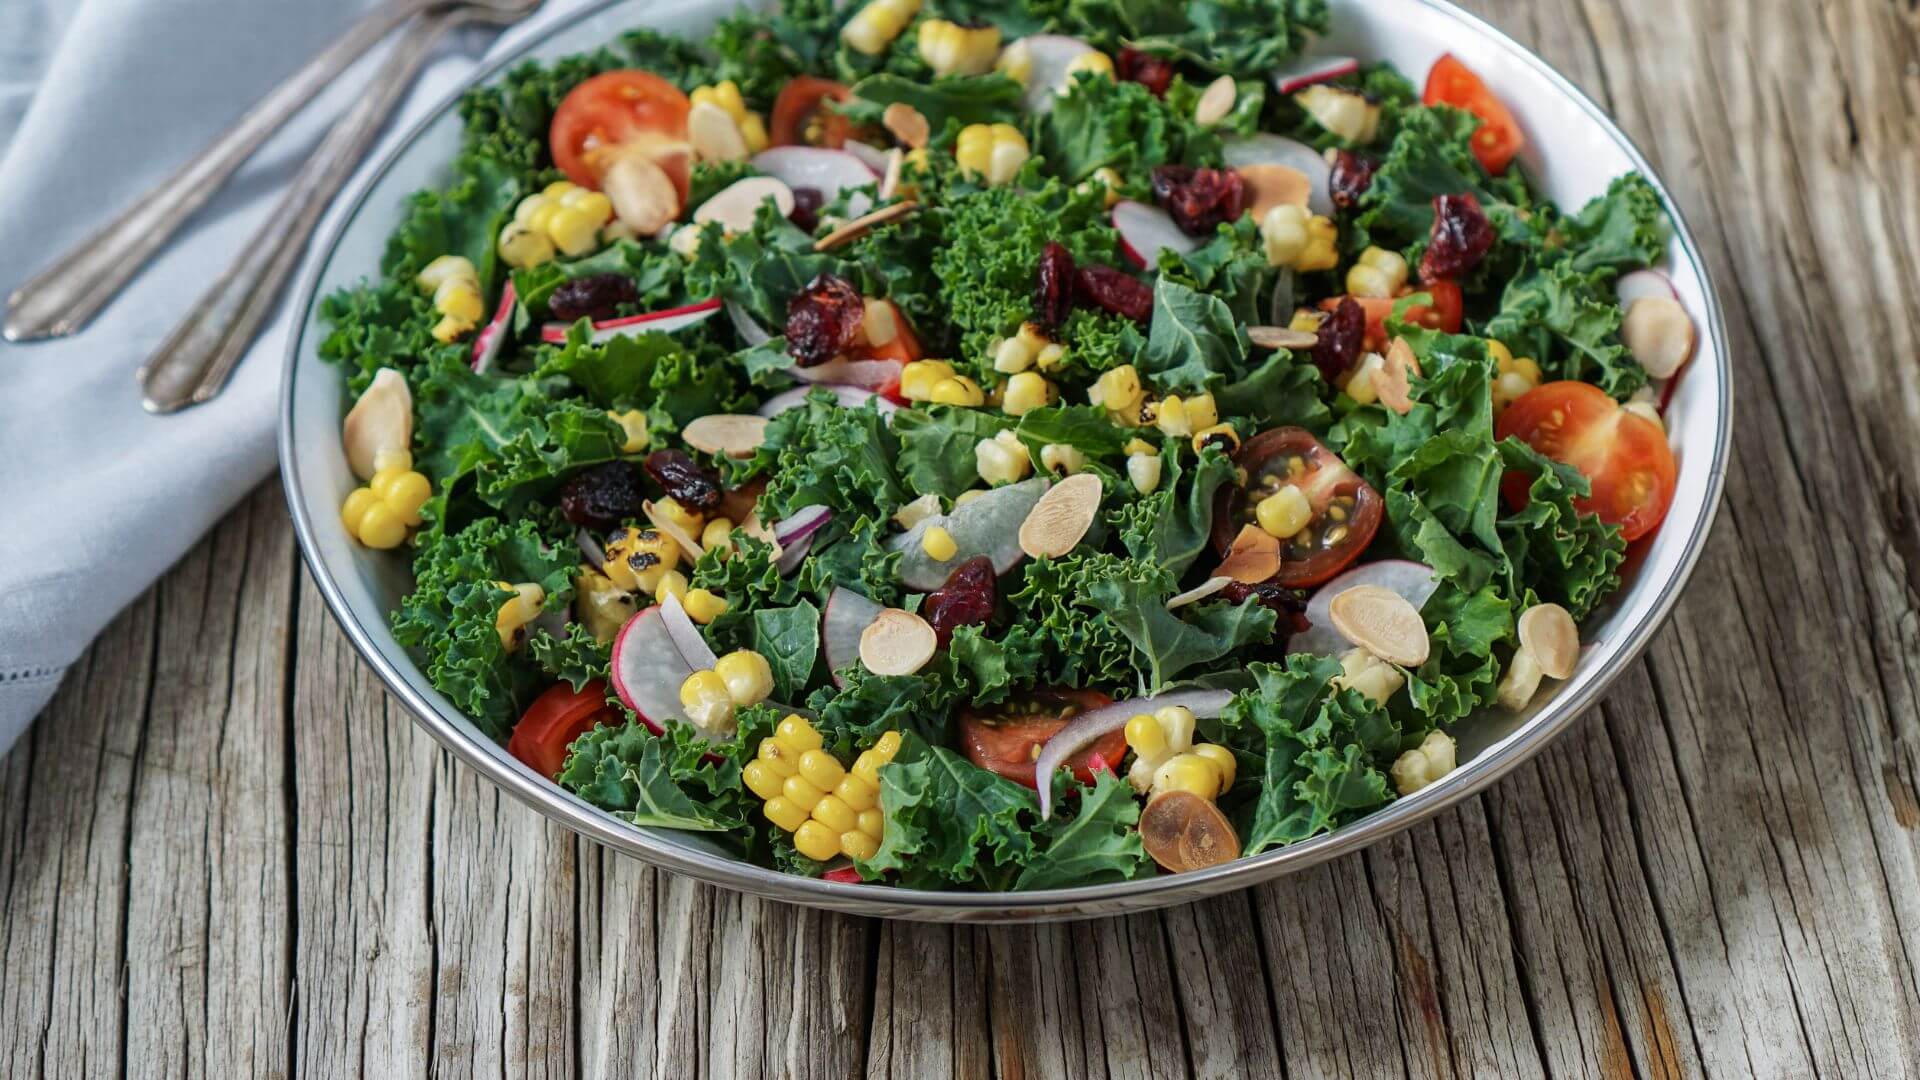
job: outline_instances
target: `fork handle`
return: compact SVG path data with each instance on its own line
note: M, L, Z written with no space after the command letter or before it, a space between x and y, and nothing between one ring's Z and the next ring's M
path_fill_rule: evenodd
M406 19L439 0L387 0L357 22L349 30L240 117L234 125L155 188L135 199L122 213L14 291L9 298L4 334L7 341L29 341L71 334L87 324L270 135L352 63Z
M145 408L154 413L168 413L215 397L268 318L327 207L352 173L445 32L474 18L473 8L459 6L421 14L408 28L374 76L366 94L335 125L290 183L289 189L261 227L247 242L239 259L218 278L138 372Z

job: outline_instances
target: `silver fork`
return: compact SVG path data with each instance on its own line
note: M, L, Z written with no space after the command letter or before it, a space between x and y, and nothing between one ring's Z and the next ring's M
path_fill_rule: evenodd
M419 15L409 26L373 78L366 94L339 120L290 183L288 191L235 263L213 284L136 374L143 389L143 404L150 412L167 413L215 398L272 311L328 205L354 170L440 39L449 30L472 21L506 25L537 9L541 0L476 0Z

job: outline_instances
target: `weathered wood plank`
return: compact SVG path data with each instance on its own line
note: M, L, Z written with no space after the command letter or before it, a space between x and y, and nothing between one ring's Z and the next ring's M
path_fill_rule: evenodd
M1019 1059L1021 1053L1001 1053L995 1046L996 1039L1025 1040L1032 1032L1025 1022L1016 1030L992 1030L988 1008L987 930L979 927L887 922L880 925L872 1029L867 1066L869 1077L986 1076L995 1059Z

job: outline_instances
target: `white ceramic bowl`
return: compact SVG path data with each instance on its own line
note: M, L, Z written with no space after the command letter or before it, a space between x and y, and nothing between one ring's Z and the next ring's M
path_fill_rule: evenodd
M1590 643L1575 674L1525 714L1490 712L1459 725L1462 765L1444 780L1332 833L1205 871L1106 885L1013 894L917 891L798 878L736 861L693 834L632 827L549 784L488 739L438 693L392 635L387 616L411 583L404 558L359 548L344 533L336 511L353 483L339 445L344 390L339 373L317 356L319 298L377 271L380 253L410 191L442 183L461 138L455 94L403 140L359 189L343 222L323 243L323 257L300 291L301 326L292 341L283 390L280 452L284 482L303 552L322 593L354 644L390 689L431 733L464 761L546 816L605 845L701 880L785 901L871 915L934 920L1017 921L1108 915L1169 905L1248 886L1360 848L1471 795L1531 756L1589 707L1647 643L1674 603L1700 552L1721 496L1730 429L1729 367L1721 311L1691 236L1662 188L1675 228L1666 268L1703 331L1697 355L1687 369L1666 415L1680 468L1672 511L1618 598L1585 627ZM1660 187L1645 159L1594 103L1541 60L1487 24L1441 0L1333 0L1333 30L1314 51L1388 60L1417 81L1443 51L1459 56L1514 110L1530 141L1520 160L1548 197L1571 210L1604 191L1610 178L1637 168ZM637 24L698 35L734 5L728 0L699 0L665 5L647 0L613 0L546 31L473 76L473 84L495 80L510 64L592 50Z

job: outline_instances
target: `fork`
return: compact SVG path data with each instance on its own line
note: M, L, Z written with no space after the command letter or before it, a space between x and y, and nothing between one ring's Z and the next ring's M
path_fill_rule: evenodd
M137 373L147 411L166 414L216 397L274 308L322 216L446 32L466 23L510 24L535 10L542 0L475 0L423 13L413 20L374 76L366 94L337 123L292 180L286 194L244 248L241 256L203 295Z

